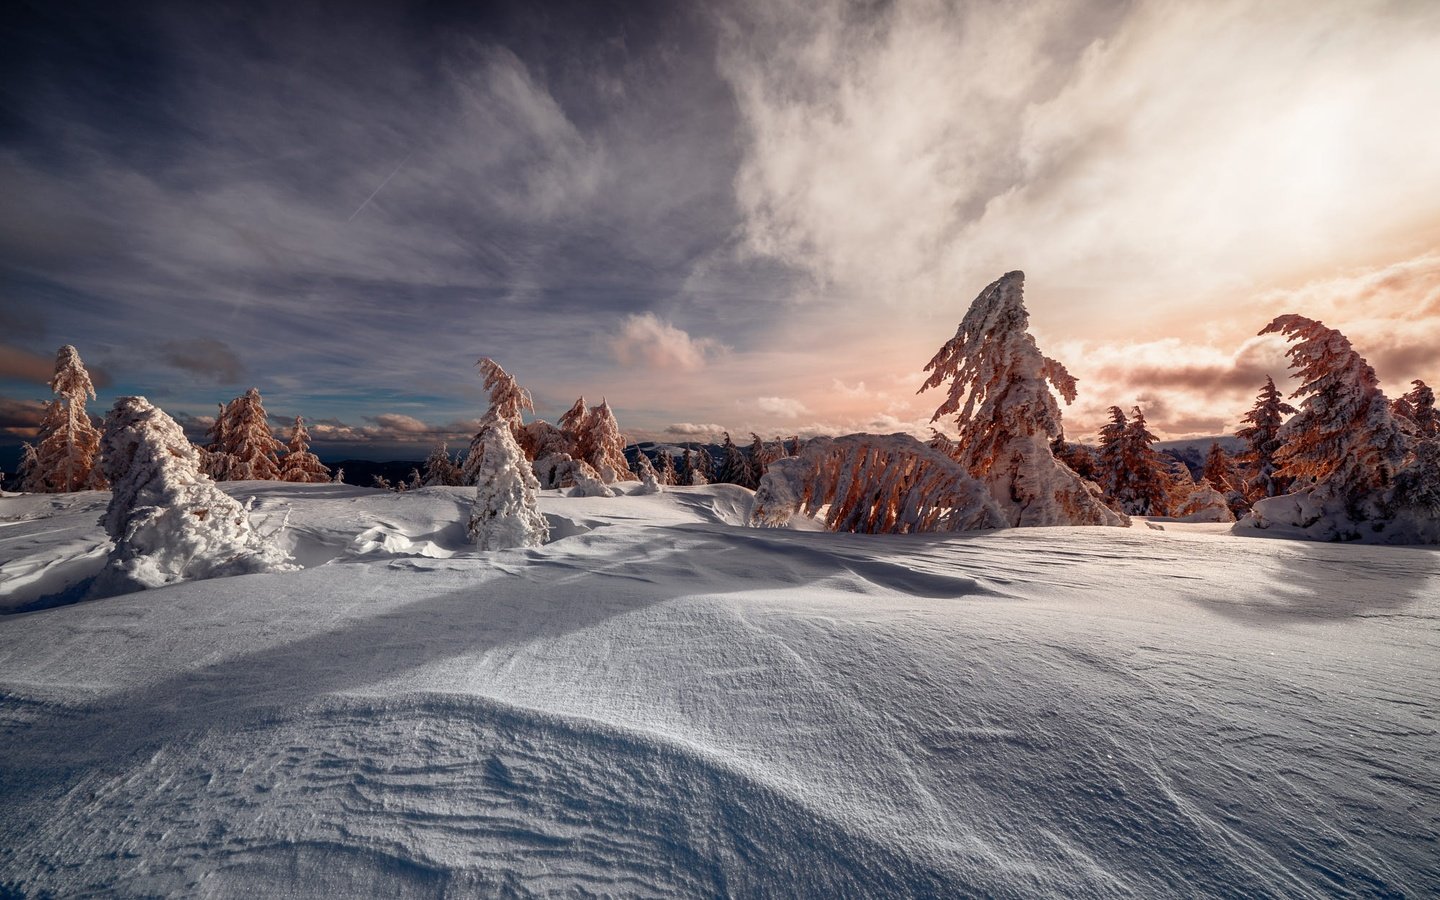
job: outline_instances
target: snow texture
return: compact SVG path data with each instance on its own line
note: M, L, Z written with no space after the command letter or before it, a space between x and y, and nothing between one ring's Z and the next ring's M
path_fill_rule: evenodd
M114 545L93 589L97 597L185 581L260 572L283 572L295 568L271 535L262 535L251 523L248 508L220 490L211 479L200 472L198 455L177 423L143 397L122 397L106 417L102 443L103 471L112 486L112 495L100 523Z
M555 539L545 547L478 553L464 532L469 490L436 486L399 495L343 485L261 482L226 487L257 493L256 516L294 509L285 539L305 570L198 582L7 617L0 628L0 892L11 896L410 897L462 896L865 897L1429 897L1440 891L1440 765L1434 752L1440 693L1440 559L1433 550L1235 539L1220 525L1027 529L948 535L852 535L738 528L750 492L725 484L604 500L541 496ZM0 565L36 568L106 540L94 523L98 493L0 497Z
M1009 526L1089 525L1123 526L1126 518L1105 505L1094 487L1054 457L1050 444L1063 436L1060 410L1051 385L1068 404L1076 398L1076 381L1060 362L1044 356L1027 330L1029 319L1023 300L1024 274L1013 270L988 286L976 297L954 335L924 367L930 374L920 392L949 383L946 400L936 409L931 422L955 413L960 431L957 457L972 476L985 482Z

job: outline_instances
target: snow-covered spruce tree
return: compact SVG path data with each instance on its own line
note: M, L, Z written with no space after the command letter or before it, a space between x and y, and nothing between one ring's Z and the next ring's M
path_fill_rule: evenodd
M633 493L644 495L661 493L663 489L657 471L647 455L637 448L636 453L636 463L634 470L641 483L641 487Z
M659 464L658 471L660 484L664 486L673 486L680 483L673 455L666 450L661 449L659 453Z
M770 451L766 447L763 441L756 433L751 433L752 441L748 450L749 459L753 468L755 477L758 485L758 481L764 474L773 458Z
M285 447L273 434L259 390L253 386L243 395L225 405L212 433L218 437L218 442L206 449L224 454L229 458L218 461L224 469L223 480L280 480L279 454Z
M576 459L582 459L598 472L605 484L635 480L624 455L625 441L613 412L606 401L602 399L602 404L589 410L579 427Z
M985 484L970 476L961 464L905 434L885 436L863 435L812 439L799 456L776 460L761 481L755 497L749 522L753 527L784 527L797 515L813 516L828 507L825 524L830 531L869 533L911 533L961 531L1004 527L1008 521Z
M1121 504L1120 497L1128 492L1128 481L1124 464L1124 440L1128 421L1122 409L1117 406L1111 406L1108 411L1111 419L1099 429L1099 444L1096 457L1097 482L1102 488L1106 497L1118 508Z
M538 419L524 425L517 439L528 459L535 460L554 454L561 454L569 456L572 446L570 438L560 429L545 420Z
M1125 492L1120 498L1122 506L1127 514L1145 516L1164 516L1169 514L1171 495L1174 489L1175 477L1166 458L1152 448L1157 439L1149 430L1142 410L1138 406L1133 408L1121 440L1121 465L1125 474ZM1185 471L1186 481L1194 482Z
M583 444L583 435L589 414L589 410L582 395L559 419L557 425L569 442L568 453L578 459L585 459L591 449Z
M1241 515L1248 507L1244 486L1244 480L1237 469L1232 458L1217 441L1211 444L1204 463L1202 473L1202 480L1207 482L1226 498L1227 506L1235 516Z
M1402 427L1415 438L1422 440L1440 440L1440 415L1436 409L1434 392L1423 380L1413 380L1412 389L1393 403L1392 410L1401 421Z
M476 492L468 524L468 534L479 550L491 550L540 546L549 539L549 526L538 508L539 485L515 438L510 422L493 409L482 424L480 436L483 449L477 471Z
M101 523L115 545L93 591L98 596L108 596L180 581L261 572L289 571L296 568L272 537L261 535L250 521L249 508L228 495L199 470L199 456L177 423L143 397L122 397L107 415L102 440L102 464L114 494Z
M480 428L472 440L461 466L463 483L467 485L476 484L484 453L483 437L486 429L485 423L493 416L505 422L511 429L513 438L519 443L524 425L522 419L523 411L533 411L533 402L529 392L520 387L517 381L492 359L487 357L479 359L476 364L483 379L483 385L489 396L489 407Z
M344 468L337 468L332 479L332 484L344 484Z
M733 441L729 433L725 431L722 447L723 456L716 479L718 483L734 484L753 490L758 486L758 479L747 455Z
M296 416L288 446L288 451L281 464L281 480L288 482L303 483L328 483L330 479L330 470L309 449L309 436L302 417Z
M1248 449L1239 456L1239 461L1248 473L1242 490L1249 502L1286 493L1290 480L1280 473L1276 455L1283 443L1280 432L1286 418L1296 412L1294 407L1285 402L1272 377L1267 376L1252 408L1243 418L1247 425L1237 431L1236 436L1246 442Z
M1075 381L1062 364L1041 354L1028 330L1028 315L1023 302L1023 272L1010 272L985 288L975 299L955 334L924 367L930 374L920 392L949 383L947 399L936 409L931 421L956 413L960 462L972 476L986 483L1010 525L1124 525L1127 521L1104 504L1089 484L1052 455L1050 442L1063 435L1060 410L1051 386L1069 403L1075 399Z
M54 373L49 384L56 398L48 404L39 432L34 464L24 471L22 490L34 492L63 492L104 489L106 484L97 459L101 437L85 410L86 401L96 396L92 381L74 346L66 345L57 351Z
M1294 314L1277 317L1260 334L1281 333L1291 341L1287 354L1302 384L1291 397L1301 400L1298 412L1280 429L1283 444L1277 453L1281 474L1292 478L1292 493L1256 502L1243 526L1264 528L1277 524L1297 527L1313 538L1327 540L1406 540L1407 526L1387 531L1387 523L1398 515L1394 493L1396 475L1404 465L1411 449L1371 366L1354 350L1346 336L1318 321Z
M706 473L709 456L708 451L702 448L695 450L687 448L682 459L682 463L677 477L679 484L689 486L700 486L709 484L710 480Z
M457 486L463 484L463 473L450 457L447 444L442 441L432 449L424 464L423 486Z

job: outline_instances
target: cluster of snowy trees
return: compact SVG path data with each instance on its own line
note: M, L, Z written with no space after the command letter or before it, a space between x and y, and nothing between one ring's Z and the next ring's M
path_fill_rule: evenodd
M26 492L46 493L106 489L109 485L102 461L101 434L86 412L86 400L96 398L93 382L76 349L68 344L59 349L50 386L56 397L48 403L35 444L23 444L19 486ZM259 390L253 387L227 404L220 404L216 421L209 431L209 443L197 452L201 470L214 481L239 480L272 480L315 483L331 481L331 473L309 449L309 436L301 417L296 416L288 445L280 442L272 430Z

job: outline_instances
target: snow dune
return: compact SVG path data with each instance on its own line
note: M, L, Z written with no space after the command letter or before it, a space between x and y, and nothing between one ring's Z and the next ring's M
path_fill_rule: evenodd
M1440 765L1436 762L1440 637L1440 555L1431 550L1235 539L1218 526L1023 529L961 536L866 537L740 528L749 492L722 485L611 499L541 498L555 540L543 548L476 554L463 540L469 492L441 487L400 495L334 485L226 484L239 497L255 495L257 520L291 511L289 540L304 571L213 580L0 617L0 885L14 893L245 896L611 895L616 896L1426 896L1440 891ZM94 522L106 494L0 498L0 603L33 606L98 569L104 537Z

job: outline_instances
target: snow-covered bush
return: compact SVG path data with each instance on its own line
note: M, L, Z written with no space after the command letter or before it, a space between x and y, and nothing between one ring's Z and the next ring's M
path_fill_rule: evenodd
M959 531L1006 527L1007 520L983 483L971 477L960 464L907 435L859 435L811 440L800 455L774 461L758 486L749 522L754 527L784 527L797 515L813 516L827 507L825 526L833 531L872 533L905 533Z
M959 428L958 459L972 476L984 482L1010 525L1124 525L1128 520L1105 505L1092 486L1053 456L1051 442L1063 436L1060 410L1051 386L1069 403L1076 397L1076 382L1061 363L1042 355L1028 330L1028 315L1023 302L1024 273L1014 270L986 287L975 299L955 334L924 367L931 373L920 392L950 382L947 397L932 416L931 422L954 413Z
M601 474L583 460L574 460L573 485L566 496L578 498L591 497L616 497L616 490L606 483Z
M492 410L483 425L478 438L484 448L476 470L476 490L468 525L468 534L479 550L490 550L540 546L549 538L548 524L538 508L539 485L513 434L510 423Z
M106 483L97 462L101 435L91 421L85 409L86 400L96 397L92 381L77 351L73 346L65 345L57 351L54 374L49 384L57 398L47 404L33 454L24 455L20 471L22 478L21 489L28 492L62 492L105 489Z
M189 580L262 572L288 571L296 568L272 537L260 534L250 521L249 508L226 494L199 469L199 456L176 422L141 396L119 398L106 418L101 445L104 471L114 493L101 523L115 544L106 567L96 581L95 594L105 596Z
M433 448L424 464L423 486L457 486L463 484L463 473L450 457L447 444L442 441Z
M309 436L302 417L296 416L286 456L282 460L280 475L283 481L299 483L328 483L330 479L329 469L309 449Z

